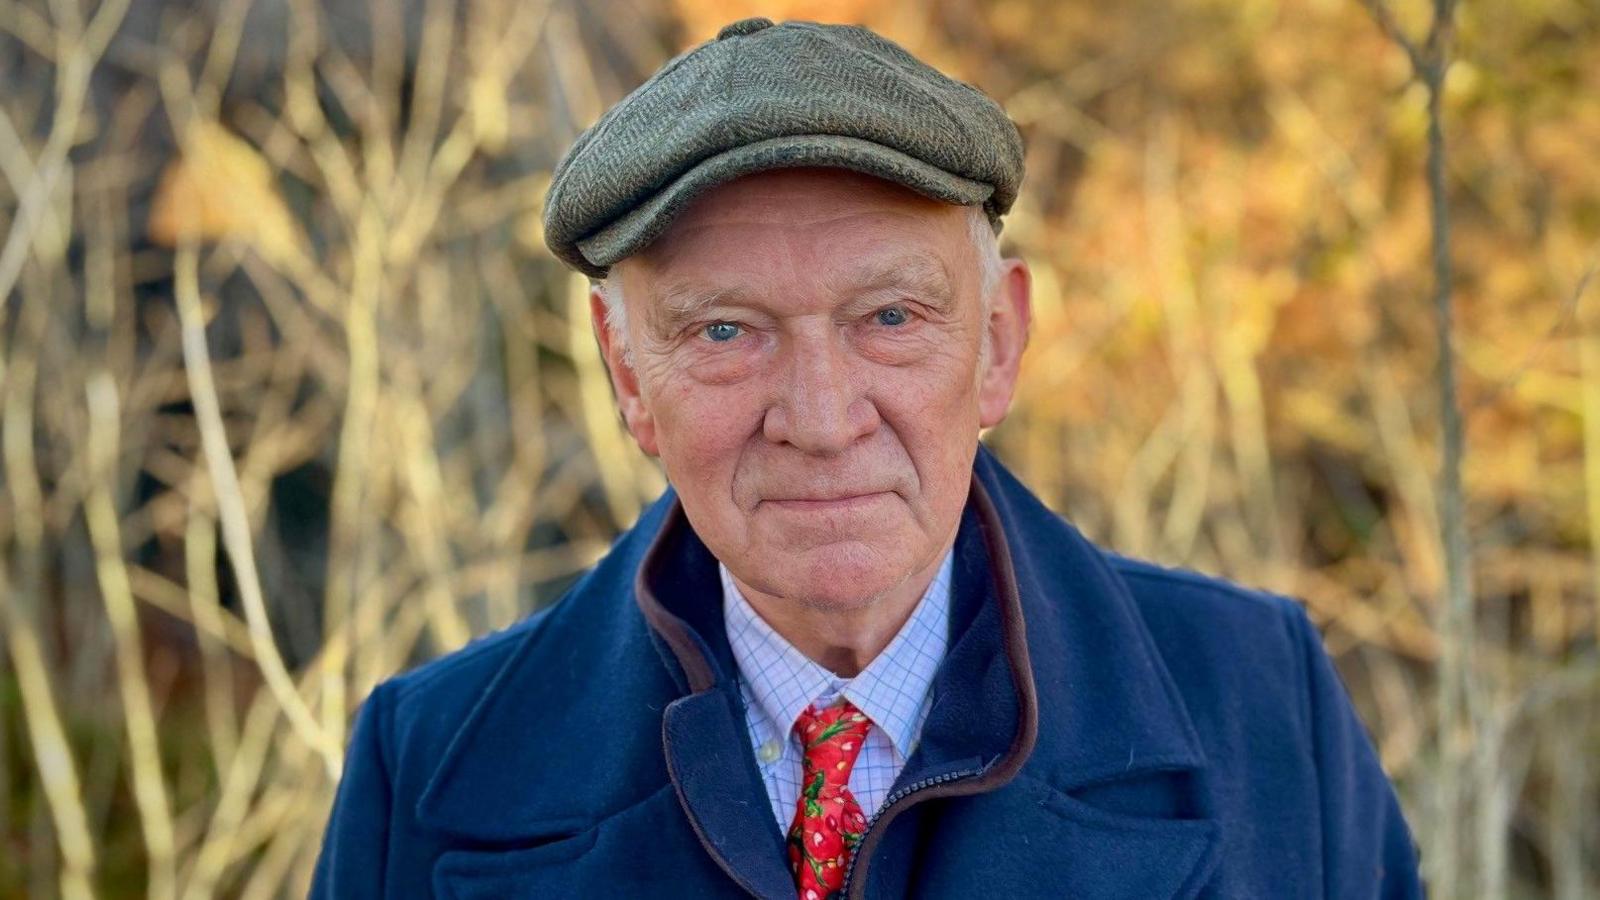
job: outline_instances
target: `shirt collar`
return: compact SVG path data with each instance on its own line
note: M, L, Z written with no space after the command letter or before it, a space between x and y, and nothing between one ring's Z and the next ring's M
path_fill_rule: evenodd
M947 552L932 581L907 620L884 650L853 678L841 678L803 654L762 619L737 588L727 567L719 563L725 622L729 644L748 693L775 735L786 737L795 719L814 701L826 705L842 694L882 729L902 759L910 757L927 708L926 698L948 645L950 594L953 555Z

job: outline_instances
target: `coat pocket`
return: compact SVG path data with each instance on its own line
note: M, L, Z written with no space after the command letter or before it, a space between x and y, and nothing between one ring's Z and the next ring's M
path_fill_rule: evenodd
M451 900L518 900L522 898L611 897L693 898L697 900L748 897L711 859L690 827L669 784L638 804L599 820L593 827L531 846L505 850L457 849L440 854L433 871L433 895Z
M599 825L585 831L517 850L458 850L446 852L439 857L433 871L433 889L436 896L453 900L534 896L572 896L578 889L582 857L594 847L599 837Z
M952 801L932 826L909 893L928 898L995 896L1022 898L1095 898L1099 900L1192 900L1207 884L1217 859L1219 828L1215 821L1138 815L1099 809L1038 780L1023 775L1007 786L989 794Z

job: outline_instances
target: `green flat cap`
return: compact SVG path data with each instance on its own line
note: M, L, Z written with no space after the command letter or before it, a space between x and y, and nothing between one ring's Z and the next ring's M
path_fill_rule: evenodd
M544 212L545 241L557 257L590 276L603 277L611 265L650 244L701 191L750 173L801 166L839 167L897 182L928 197L959 205L982 204L996 230L1015 199L1023 172L1023 145L1017 129L998 104L973 87L950 78L865 27L755 18L732 23L712 39L674 58L582 133L555 169Z

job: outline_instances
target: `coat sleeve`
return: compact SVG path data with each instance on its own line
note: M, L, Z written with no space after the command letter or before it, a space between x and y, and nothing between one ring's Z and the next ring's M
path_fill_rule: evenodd
M1315 628L1299 604L1292 604L1308 682L1310 722L1318 778L1325 897L1339 898L1422 898L1416 847L1394 791L1379 762L1377 753Z
M390 831L392 791L385 739L388 728L387 685L381 685L366 699L357 715L340 782L324 836L309 896L318 900L325 898L374 898L383 896Z

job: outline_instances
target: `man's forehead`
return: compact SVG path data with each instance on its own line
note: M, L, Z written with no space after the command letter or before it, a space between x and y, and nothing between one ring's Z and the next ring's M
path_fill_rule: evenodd
M811 286L825 296L844 299L886 291L911 291L931 303L949 302L957 288L950 260L943 253L924 247L898 252L861 255L841 254L807 276ZM671 273L641 272L653 314L667 319L682 318L712 306L762 303L765 295L788 286L789 273L764 270L761 266L745 266L735 270L723 268L697 268Z
M903 255L903 245L947 243L961 221L965 208L926 198L892 182L842 169L804 168L762 172L719 185L696 198L657 239L627 260L641 264L634 267L663 277L674 270L727 264L729 252L759 253L764 238L789 245L804 241L826 249L831 237L850 245L853 255L870 255L874 252Z
M756 173L719 185L698 197L655 242L614 266L612 273L625 295L640 303L645 320L667 332L708 309L744 306L774 311L837 306L891 292L911 294L938 308L950 308L969 279L963 274L976 260L962 237L971 209L927 198L895 183L843 169L795 168Z

